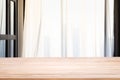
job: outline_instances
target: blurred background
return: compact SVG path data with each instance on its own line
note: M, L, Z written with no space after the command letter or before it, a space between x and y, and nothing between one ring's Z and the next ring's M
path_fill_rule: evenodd
M0 57L118 57L120 56L119 45L119 38L120 40L119 33L119 8L119 0L0 0Z

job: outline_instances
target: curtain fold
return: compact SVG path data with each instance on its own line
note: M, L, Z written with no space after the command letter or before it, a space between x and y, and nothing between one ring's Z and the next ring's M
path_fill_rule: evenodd
M18 49L19 47L18 52L18 56L21 57L22 53L21 55L22 51L22 49L23 45L22 47L23 43L23 36L24 22L24 15L25 11L24 13L25 8L24 3L25 0L18 0L18 41L19 39L18 44Z
M114 0L106 0L106 51L105 55L107 55L104 57L113 57L114 55Z
M40 1L42 0L26 0L25 5L26 5L25 8L26 12L25 10L25 16L24 27L24 31L23 35L24 33L23 38L23 47L22 56L30 57L34 57L37 53L37 49L38 45L37 47L38 42L38 38L39 32L41 26L40 25L40 18L41 18L40 14L41 16L40 12L41 14L40 9L41 8Z
M106 0L107 4L105 4L105 0L26 0L25 5L25 13L24 30L23 45L22 56L25 57L102 57L106 56L111 57L113 56L114 46L113 48L114 43L113 24L114 23L113 16L114 4L114 0ZM106 16L105 14L105 7L107 11L107 12ZM107 28L105 32L105 27ZM106 26L104 25L107 24Z
M4 0L0 0L0 34L5 34L5 27L6 27L5 23L6 25L5 21L6 19L4 18L6 18L5 16L6 12L5 14L6 10L5 12L6 8L5 9L6 4L5 6L6 1ZM4 40L0 40L0 57L5 57L5 41Z

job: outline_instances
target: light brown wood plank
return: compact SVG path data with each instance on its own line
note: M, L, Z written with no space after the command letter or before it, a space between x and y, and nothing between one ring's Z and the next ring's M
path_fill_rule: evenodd
M37 79L33 78L1 78L0 80L120 80L120 79L116 78L118 79L114 78L78 78L76 79L77 78L70 79L72 78L44 78L46 79L36 78Z
M10 58L6 58L4 59L0 59L0 80L2 79L3 80L120 80L120 58Z

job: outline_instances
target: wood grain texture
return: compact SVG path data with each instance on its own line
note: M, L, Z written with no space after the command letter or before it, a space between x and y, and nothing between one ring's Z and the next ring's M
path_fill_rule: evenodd
M6 58L4 59L0 59L0 80L120 80L120 58L10 58Z

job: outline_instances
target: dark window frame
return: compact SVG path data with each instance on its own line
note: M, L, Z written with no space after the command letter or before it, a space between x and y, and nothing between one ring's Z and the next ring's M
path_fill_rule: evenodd
M5 57L18 57L18 0L6 0L6 35L4 35L8 38L4 40L6 40L6 52ZM11 19L10 14L11 16L10 11L10 6L11 8L10 3L10 1L13 1L14 3L14 35L11 35L10 36L11 30ZM13 56L10 55L12 55L11 50L11 40L14 40L14 49ZM9 36L10 37L7 36L8 34ZM14 38L13 36L14 36L16 37Z
M18 57L18 0L6 0L6 17L5 15L6 19L6 24L5 28L6 26L6 31L5 32L7 33L3 34L0 34L0 40L5 40L6 41L5 44L6 45L5 49L6 47L5 52L5 57ZM13 20L14 24L13 23L14 27L14 33L15 34L11 35L11 16L10 12L11 14L10 8L11 10L10 2L13 1L14 3L14 22ZM11 40L13 40L14 45L13 49L13 53L11 53L11 43L12 45Z

